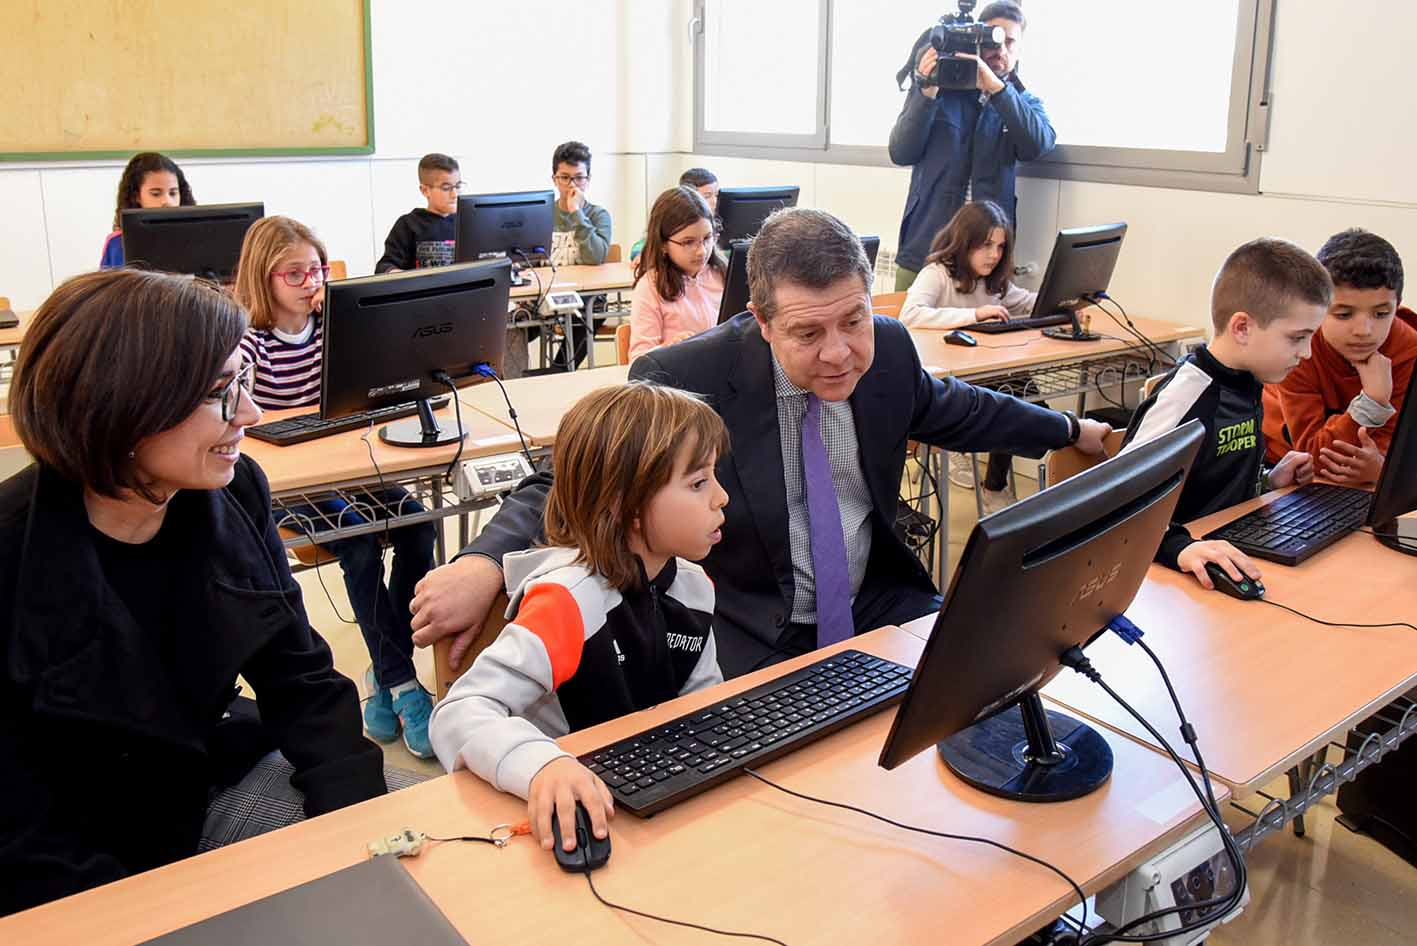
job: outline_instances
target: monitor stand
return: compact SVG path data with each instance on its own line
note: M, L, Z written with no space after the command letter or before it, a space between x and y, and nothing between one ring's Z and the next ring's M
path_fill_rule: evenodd
M1394 519L1383 523L1374 524L1371 528L1374 535L1380 543L1390 548L1405 554L1417 556L1417 538L1408 537L1401 534L1398 520Z
M1098 731L1067 714L1045 709L1036 689L1028 691L1017 706L971 726L937 744L937 750L947 766L964 781L978 789L1008 799L1032 802L1053 802L1077 798L1096 790L1108 780L1113 767L1113 752Z
M510 273L509 280L510 285L515 286L527 285L531 278L527 273L529 267L519 264L513 263Z
M380 440L393 446L410 447L434 447L458 442L466 436L466 432L454 420L444 427L435 416L428 399L419 399L416 403L418 413L416 417L387 424L379 430Z
M1101 340L1101 334L1083 330L1075 310L1067 312L1071 317L1071 328L1062 327L1046 328L1042 330L1042 334L1047 337L1062 340L1080 342L1089 342Z

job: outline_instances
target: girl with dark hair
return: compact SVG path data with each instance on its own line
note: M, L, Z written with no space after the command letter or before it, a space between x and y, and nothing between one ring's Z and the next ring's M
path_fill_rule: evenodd
M1004 210L991 201L965 203L934 238L924 266L910 288L900 314L901 321L913 328L952 330L981 322L1029 316L1038 295L1012 284L1014 234ZM985 513L1002 508L1014 499L1008 481L1009 454L991 452L982 501ZM974 486L972 463L966 457L951 458L951 480L964 487Z
M128 163L119 181L112 233L106 239L100 262L101 269L122 266L125 262L121 237L121 216L124 209L147 209L174 206L190 206L196 203L190 187L181 168L169 158L155 151L136 154Z
M635 285L632 296L630 358L703 332L716 324L723 292L726 264L716 249L715 217L703 197L692 187L681 185L660 194L651 210L644 251L635 266Z

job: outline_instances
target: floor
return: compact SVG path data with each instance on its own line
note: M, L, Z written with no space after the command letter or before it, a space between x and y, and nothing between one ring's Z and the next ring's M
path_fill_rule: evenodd
M1248 858L1252 901L1239 918L1212 934L1207 942L1213 946L1392 946L1417 944L1417 870L1368 838L1351 833L1334 823L1335 811L1331 799L1307 815L1307 836L1301 839L1289 833L1268 836ZM337 666L361 686L369 659L357 627L342 620L351 616L342 579L336 567L298 575L312 623L330 642ZM953 569L975 520L973 493L952 486L950 499L951 519L948 565ZM437 763L417 760L398 742L384 748L388 764L435 774L442 773ZM424 686L432 689L432 655L422 650L415 657ZM1019 493L1026 495L1037 490L1035 481L1018 477ZM1238 830L1248 819L1231 808L1231 827ZM1267 787L1271 795L1287 794L1283 781ZM1239 800L1257 811L1264 800Z

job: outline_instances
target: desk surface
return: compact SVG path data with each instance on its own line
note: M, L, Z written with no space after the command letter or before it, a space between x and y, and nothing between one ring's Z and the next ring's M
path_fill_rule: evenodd
M534 274L523 285L511 287L510 298L515 299L535 298L549 288L571 289L580 292L595 292L629 288L634 284L633 268L630 264L621 262L596 265L578 265L558 267L552 283L552 270L548 267L538 267L530 272Z
M1232 788L1251 790L1262 785L1417 683L1417 633L1405 628L1366 629L1325 627L1257 601L1242 601L1204 590L1193 578L1154 564L1127 616L1145 632L1148 643L1164 663L1197 734L1210 772ZM1411 559L1357 532L1294 569L1262 561L1266 597L1329 621L1411 620L1417 613ZM1143 652L1108 633L1088 648L1088 657L1106 680L1171 741L1179 723L1157 671ZM1154 745L1144 730L1095 685L1066 670L1043 690L1048 698L1147 745ZM1197 536L1273 498L1274 493L1191 524ZM907 624L906 630L927 637L935 619L931 616ZM1172 744L1185 755L1178 736Z
M376 431L388 421L375 424L372 432L365 429L350 431L291 446L277 446L248 437L242 440L241 451L258 463L268 478L273 493L324 487L375 476L379 473L389 475L448 464L457 452L457 444L428 448L395 447L381 441ZM519 449L517 436L504 425L464 406L462 420L468 436L463 443L463 457L467 459ZM311 407L264 412L262 421L266 422L317 410ZM455 419L454 407L450 404L435 413L440 421L452 424ZM495 388L495 384L474 385L465 391L481 387ZM379 467L377 472L370 456L370 447ZM368 433L368 447L363 440Z
M519 424L529 443L543 447L553 444L562 415L579 399L598 388L623 384L627 380L628 366L617 365L608 367L516 379L505 382L507 394L517 412ZM461 396L463 404L511 429L512 424L502 392L494 385L479 385L463 389Z
M966 944L1014 944L1071 903L1071 888L1045 869L988 847L909 833L857 815L794 799L743 776L646 821L621 813L612 823L613 855L594 878L603 897L638 909L727 929L772 934L794 944L948 942ZM1034 806L1003 801L961 785L929 751L890 773L875 764L892 713L885 711L766 767L763 774L792 789L862 805L915 825L989 837L1051 861L1092 892L1190 830L1199 808L1170 763L1124 737L1111 737L1117 763L1113 780L1089 797L1059 804ZM138 942L358 862L367 841L409 826L433 835L476 834L523 817L524 804L462 772L1 920L0 942L123 944ZM541 942L703 944L706 935L612 912L595 901L582 877L566 874L527 839L500 851L481 844L438 844L404 864L469 942L479 945ZM562 739L570 751L584 751L725 697L803 663L802 658ZM913 665L921 649L920 641L894 627L854 639L857 647Z
M0 349L17 347L22 341L33 312L29 311L15 313L19 319L19 325L11 328L0 329Z
M971 333L978 343L975 347L945 345L943 330L911 329L923 367L936 378L948 375L968 379L998 372L1119 353L1131 348L1145 354L1145 348L1109 319L1094 316L1091 329L1108 337L1092 342L1073 342L1045 337L1039 329L995 335ZM1206 337L1203 328L1138 317L1132 320L1139 330L1157 345Z

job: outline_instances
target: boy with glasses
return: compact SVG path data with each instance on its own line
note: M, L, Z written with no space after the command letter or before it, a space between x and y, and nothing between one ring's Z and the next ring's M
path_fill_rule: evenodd
M605 262L612 236L612 222L610 213L602 207L590 203L586 197L591 175L591 152L587 145L578 141L568 141L557 147L552 158L552 179L557 192L553 224L552 262L556 265L598 265Z
M421 159L418 166L419 189L427 201L427 208L416 208L398 219L391 229L385 242L385 253L376 264L375 273L382 273L435 266L451 265L454 258L457 200L463 188L458 162L450 156L431 152Z

